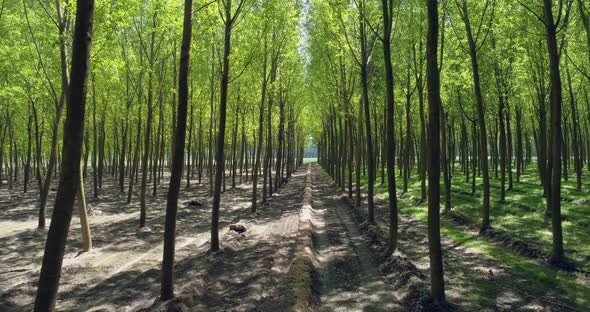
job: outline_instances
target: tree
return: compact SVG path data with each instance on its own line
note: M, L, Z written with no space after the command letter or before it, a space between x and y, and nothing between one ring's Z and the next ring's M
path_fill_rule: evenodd
M175 130L176 138L174 145L173 159L167 199L162 268L161 293L161 299L165 301L171 299L174 295L174 262L176 219L178 199L184 161L184 151L186 135L187 114L188 100L188 82L190 58L190 50L192 30L192 0L185 0L184 5L184 11L183 34L180 54L179 73L177 121L177 129Z
M62 167L54 209L45 247L34 310L39 311L45 311L54 310L65 246L68 234L75 197L79 186L80 176L81 146L83 142L85 106L86 102L87 81L91 43L92 25L94 14L94 0L78 0L72 49L71 82L66 103L67 107L67 113L64 130Z
M427 81L429 113L428 126L428 191L428 232L431 278L431 294L433 301L437 304L442 304L445 300L445 288L444 284L442 254L440 239L440 125L440 109L441 105L440 88L440 76L438 64L438 34L439 30L438 11L438 0L428 0L427 4L428 22L426 64L427 62Z
M548 51L551 87L550 92L550 109L551 115L550 140L551 158L550 162L551 174L551 208L553 240L553 251L551 257L551 262L557 264L562 263L564 259L563 241L561 221L561 154L562 134L561 129L562 117L562 85L561 80L557 36L558 26L561 21L562 11L560 11L556 22L553 17L553 0L544 0L543 5L543 13L546 32L547 47ZM567 24L572 3L568 0L565 17L563 23ZM559 10L563 8L564 0L559 0Z
M479 64L477 54L483 45L490 31L489 27L483 35L480 31L482 26L486 19L492 20L494 15L495 0L486 0L485 5L475 37L472 29L467 0L462 0L462 4L456 3L465 27L469 49L469 53L472 65L474 89L476 101L477 115L477 121L479 128L479 147L483 184L483 215L481 228L481 232L485 232L491 228L490 223L490 186L488 166L488 151L487 134L485 116L485 110L481 85ZM480 35L485 36L480 39ZM491 8L487 8L491 5Z
M158 21L158 9L156 8L153 14L151 27L152 27L150 44L148 53L145 44L140 34L140 44L148 60L149 67L148 74L148 83L147 114L146 127L144 139L144 146L142 158L142 166L141 170L142 174L142 179L140 193L140 222L139 227L141 228L145 227L147 214L146 199L148 172L148 163L150 158L153 114L153 79L154 65L156 62L156 29Z
M356 60L360 67L361 77L361 93L363 106L366 142L368 169L368 192L367 196L368 204L368 220L371 224L375 222L374 209L374 193L375 171L375 163L371 125L370 109L368 83L368 70L369 56L374 45L369 45L367 33L367 26L365 12L365 0L361 0L357 2L357 6L359 18L360 58Z
M224 10L219 10L224 13L222 17L224 24L224 45L222 74L220 86L219 131L217 138L217 143L216 158L215 160L216 166L212 210L211 233L211 250L215 251L219 250L219 212L222 180L225 170L224 152L225 138L226 116L227 97L229 81L230 65L229 58L231 50L231 31L234 24L244 6L245 0L241 0L238 5L236 11L232 15L232 0L226 0L223 4Z
M393 23L393 0L382 0L383 24L383 38L382 36L384 59L386 87L386 147L387 169L387 177L390 215L389 226L389 238L390 248L393 252L397 247L397 239L398 221L397 202L395 172L394 128L394 110L395 106L393 86L394 82L391 58L391 35Z

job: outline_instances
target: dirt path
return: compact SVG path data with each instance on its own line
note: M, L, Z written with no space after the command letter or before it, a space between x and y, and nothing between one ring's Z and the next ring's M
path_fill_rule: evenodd
M370 232L371 228L361 223L363 211L355 210L317 164L301 167L287 183L254 214L250 214L251 184L244 184L223 194L220 225L222 251L214 253L208 252L210 205L206 187L198 186L182 191L181 204L190 199L202 200L204 207L179 206L176 258L176 299L170 303L184 311L289 311L295 302L289 269L295 256L307 169L311 168L311 205L309 209L313 241L313 261L315 272L311 286L317 299L310 308L314 311L413 311L427 287L429 268L426 225L403 214L400 221L399 253L385 259ZM95 248L92 252L80 254L79 222L74 218L64 261L58 304L60 310L111 311L160 311L167 308L158 301L165 199L165 189L149 202L148 231L137 231L138 204L124 205L125 197L117 193L114 186L107 183L102 198L90 204L102 212L91 217ZM518 287L524 281L515 282L513 268L481 255L458 242L443 238L445 276L448 298L460 310L470 311L477 310L573 311L580 310L561 295L559 289L542 292ZM8 204L0 223L0 311L28 311L34 298L45 233L35 230L34 195L8 195L0 193L0 203ZM387 203L378 198L376 210L381 230L386 230ZM231 223L240 223L247 230L242 234L228 229ZM17 197L24 205L12 204Z
M351 212L339 195L322 175L318 166L314 164L312 172L313 192L312 203L315 213L312 221L314 229L314 243L318 256L319 302L319 311L388 311L401 310L399 292L393 289L379 269L379 264L352 217Z
M222 250L214 255L205 255L207 263L202 264L207 269L205 283L196 292L192 288L178 299L178 305L186 311L288 311L294 302L289 280L289 269L295 249L298 231L299 213L302 205L305 182L306 168L302 166L291 178L265 205L260 206L257 214L247 214L237 222L244 226L246 231L240 234L229 230L222 238Z

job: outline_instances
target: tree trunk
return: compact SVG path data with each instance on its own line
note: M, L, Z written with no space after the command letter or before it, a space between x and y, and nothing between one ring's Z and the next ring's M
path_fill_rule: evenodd
M188 97L188 82L190 58L190 47L192 31L192 0L185 0L184 7L184 14L183 35L181 47L181 52L179 68L178 103L176 129L170 182L168 191L165 222L164 241L162 268L161 291L161 299L165 302L174 296L174 268L175 236L177 207L184 160L184 152L186 132Z
M466 0L463 0L463 17L468 39L470 56L472 65L474 87L477 111L477 122L479 125L479 148L481 167L483 179L483 213L481 231L484 232L490 228L490 185L488 167L487 135L485 117L485 111L480 81L479 67L475 38L473 37Z
M582 175L582 160L580 156L580 148L582 145L579 135L579 124L578 115L572 83L570 73L569 66L566 66L567 80L569 93L572 135L572 145L574 161L574 168L576 175L576 190L581 191L582 187L582 183L581 179Z
M550 202L552 222L553 244L553 251L551 257L551 263L563 263L564 257L561 216L561 160L561 142L562 138L561 129L562 89L559 65L559 60L558 45L556 37L557 29L553 19L552 4L552 0L544 0L543 7L545 19L546 37L549 61L550 77L551 84L550 95L551 128L550 129L551 139L550 143L551 157L550 163L551 181L551 197Z
M92 248L92 243L91 232L87 212L86 198L84 186L84 180L82 175L80 175L80 179L77 194L77 203L80 220L82 236L83 240L83 251L86 252L90 251Z
M157 16L157 10L154 14L152 21L153 21L152 25L153 29L151 33L150 50L149 58L148 85L147 114L146 127L144 141L144 148L142 158L142 170L141 168L142 178L140 192L140 219L139 228L145 227L147 212L146 197L148 174L148 164L150 153L152 124L153 114L153 72L155 57L155 47Z
M385 67L386 97L386 120L385 124L386 134L386 145L385 156L387 160L387 172L389 211L389 247L392 252L397 248L398 218L395 172L394 128L394 111L395 107L394 94L394 84L393 71L391 57L391 37L393 18L393 0L382 0L383 26L384 24L383 41L384 63Z
M225 9L224 49L223 58L222 78L220 85L220 101L219 124L219 132L217 137L216 166L216 170L214 186L212 212L211 235L211 251L215 251L219 250L219 216L220 200L222 179L224 175L224 152L225 136L226 116L227 96L229 80L229 60L231 45L231 30L234 18L231 13L232 0L226 0L224 5Z
M27 194L30 175L31 160L32 138L32 129L33 115L31 105L33 104L29 104L28 108L29 108L28 114L27 127L27 144L26 161L24 171L24 188L23 192Z
M257 207L257 192L258 174L260 166L260 161L261 153L263 142L263 133L264 117L265 105L267 82L267 43L265 39L264 48L263 73L263 78L261 96L261 100L259 109L258 130L258 143L256 149L255 162L252 174L253 190L251 212L255 214Z
M368 173L367 197L368 201L368 223L375 223L374 208L374 193L375 171L375 161L373 153L373 141L371 127L370 109L368 83L368 69L369 55L365 21L364 0L361 0L358 7L359 11L360 36L361 54L361 95L364 107L364 113L366 132L366 145L367 151Z
M92 23L94 11L94 0L78 0L77 5L72 58L71 86L67 102L67 116L65 122L62 167L54 209L45 247L34 309L36 311L47 311L54 310L66 242L76 193L80 184L80 171L81 151L84 129L84 116L86 96L88 67L92 29Z
M427 82L429 109L428 134L429 138L428 165L428 228L429 248L431 279L431 295L435 304L442 304L445 300L445 289L444 285L442 253L440 239L440 139L439 135L441 118L440 113L441 104L440 91L440 75L437 63L438 35L439 28L438 21L438 0L428 0L427 6L428 10L427 57Z

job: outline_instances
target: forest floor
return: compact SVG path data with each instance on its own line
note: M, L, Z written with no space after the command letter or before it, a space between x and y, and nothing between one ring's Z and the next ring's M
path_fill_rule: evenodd
M311 295L308 309L314 311L432 311L428 305L429 265L426 225L424 221L425 204L416 204L415 192L400 196L400 233L398 250L392 255L387 251L387 202L377 187L376 207L377 225L366 224L366 198L363 196L363 210L354 208L342 190L338 189L317 164L309 164L301 167L286 184L253 214L250 210L252 185L245 182L222 193L220 229L221 251L209 252L210 199L207 184L183 187L179 202L176 253L176 298L166 303L159 302L159 295L166 185L164 178L155 198L149 195L147 229L138 230L139 194L134 192L132 204L126 204L126 196L119 193L111 178L107 178L97 199L92 198L92 189L87 190L94 249L82 254L78 216L74 214L66 251L57 305L60 311L163 311L172 308L183 311L289 311L300 298L294 288L293 263L301 243L301 221L304 214L306 186L312 188L308 208L310 235L311 278L308 282ZM454 311L586 311L587 277L553 270L537 260L523 257L481 236L473 229L455 224L444 215L442 230L447 297ZM0 311L29 311L33 303L46 232L37 230L37 191L23 192L0 189ZM229 229L229 224L241 224L246 229L242 234ZM199 208L186 205L192 199L204 204ZM47 216L51 215L53 198L49 199Z
M256 305L268 306L267 311L284 310L276 306L286 306L293 297L282 294L289 283L279 280L286 276L297 233L305 171L296 172L288 183L254 214L250 214L251 198L251 183L245 183L223 192L221 202L220 234L222 250L212 255L209 251L210 198L208 194L208 185L193 184L189 189L183 188L180 195L177 225L176 262L176 295L181 301L175 303L189 310L226 310L228 306L238 310L251 310ZM89 217L93 236L93 250L82 254L79 220L75 212L66 249L57 305L59 310L76 311L126 311L159 309L158 303L166 188L163 180L155 198L148 194L148 208L147 229L138 230L139 210L138 192L134 194L132 204L126 204L126 198L107 178L98 199L92 199L91 189L86 189L89 207L94 213ZM31 311L43 252L46 231L37 230L37 193L34 189L25 194L15 191L0 190L0 205L3 209L0 219L0 311ZM242 224L247 231L239 234L229 230L229 224ZM203 206L193 207L186 204L190 200L198 200ZM49 198L47 216L51 216L53 198Z
M312 221L314 230L313 235L314 246L317 254L316 265L317 277L315 281L319 297L319 311L389 311L402 309L400 291L387 282L379 268L379 264L361 231L356 223L346 202L340 198L340 194L332 188L327 178L322 175L317 165L312 165L312 181L313 185L312 206L314 210Z
M363 197L363 210L358 210L352 206L345 193L334 185L328 175L321 171L320 166L314 165L314 192L313 205L316 210L315 227L315 245L318 258L318 310L341 311L430 310L427 300L429 276L427 225L404 211L406 207L426 208L424 204L415 204L416 197L401 196L400 206L402 210L400 217L398 250L393 255L389 255L386 247L388 206L385 196L379 194L376 199L377 227L368 226L366 222L366 197ZM467 311L481 310L488 311L587 311L587 307L579 303L583 298L564 292L561 284L569 282L560 276L567 274L546 269L554 279L553 283L541 284L532 276L512 266L471 247L468 242L478 240L478 234L465 229L467 239L458 239L443 229L443 241L445 280L448 300L452 310ZM527 259L519 259L533 267L539 264ZM581 277L580 289L589 281ZM584 292L580 290L579 296L584 296Z

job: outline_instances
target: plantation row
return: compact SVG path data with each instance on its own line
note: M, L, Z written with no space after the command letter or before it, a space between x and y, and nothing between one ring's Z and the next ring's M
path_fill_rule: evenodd
M161 276L161 300L173 299L177 212L181 190L196 185L211 197L210 251L219 252L222 193L251 182L250 213L256 213L290 178L308 155L318 154L318 162L358 209L366 211L368 225L385 222L389 255L399 248L401 211L427 222L431 302L440 309L446 307L441 230L453 240L477 227L485 247L491 240L525 258L548 260L550 265L539 270L587 274L588 255L587 214L590 161L590 6L584 0L409 0L405 1L245 0L140 0L118 1L70 0L0 2L0 154L0 187L9 200L22 192L38 192L34 217L39 229L48 229L37 289L35 310L54 310L74 205L78 207L85 252L92 249L91 220L87 214L87 197L97 204L110 195L105 181L114 181L128 208L139 202L139 232L149 234L150 206L162 191L166 193ZM382 194L386 201L386 210L375 209ZM516 267L523 264L508 257L500 260ZM587 290L587 280L571 282ZM201 198L190 202L199 208Z
M358 208L366 209L369 224L386 219L389 248L395 251L399 238L400 206L428 204L428 216L417 206L406 212L428 221L432 295L440 301L445 296L440 239L440 211L458 225L479 226L479 233L511 248L515 245L516 253L546 260L554 267L576 272L587 272L586 232L588 196L587 174L590 169L590 105L588 94L590 83L590 25L588 4L582 1L450 1L411 1L381 5L367 1L355 1L353 6L337 3L319 3L312 15L310 76L315 77L314 98L322 102L322 118L314 129L319 142L319 162ZM387 197L388 211L377 212L375 205L377 195ZM438 25L432 23L434 7L439 8ZM441 192L444 208L439 210ZM542 217L533 216L539 209ZM416 200L408 203L407 196ZM363 195L366 189L366 208Z

